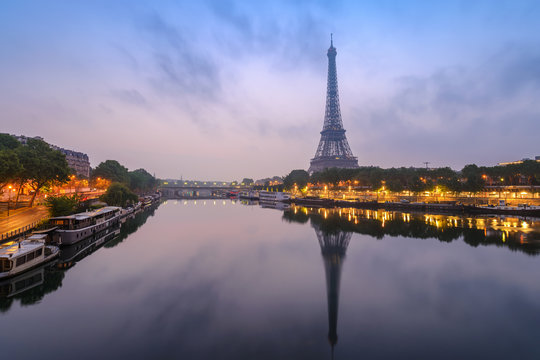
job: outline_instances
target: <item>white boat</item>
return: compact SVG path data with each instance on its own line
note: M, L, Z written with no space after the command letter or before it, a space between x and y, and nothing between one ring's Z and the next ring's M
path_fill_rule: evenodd
M4 244L0 247L0 278L8 278L22 273L47 262L55 258L59 255L59 250L57 246L46 245L45 241L47 234L36 234L20 242L11 242Z
M53 242L60 245L70 245L78 242L102 230L119 222L122 209L119 207L108 206L90 212L86 212L72 215L52 218L49 220L50 225L57 227L52 235Z
M260 191L259 193L259 197L260 201L271 202L285 202L289 200L290 200L291 196L289 193L282 192L278 192Z

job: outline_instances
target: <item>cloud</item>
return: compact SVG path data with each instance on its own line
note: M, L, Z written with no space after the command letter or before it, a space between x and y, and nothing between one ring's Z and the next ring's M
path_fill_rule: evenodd
M120 100L130 104L144 107L149 105L146 99L138 90L134 89L120 89L111 91L112 96L113 96Z
M384 100L361 109L357 108L353 111L355 119L363 119L355 122L354 131L358 133L360 124L372 129L369 137L363 136L362 152L379 145L385 157L392 159L391 152L398 161L387 161L393 165L399 163L417 165L422 161L438 158L447 164L462 166L456 160L467 163L489 161L493 166L493 159L510 160L534 155L536 134L540 133L540 104L537 100L540 96L540 51L523 46L513 45L505 47L480 65L445 67L427 76L407 76L396 79L397 87L393 95ZM403 162L408 154L410 162ZM406 149L406 153L399 149Z
M143 27L144 31L148 36L148 42L152 49L154 64L157 75L152 81L155 88L164 93L176 96L180 95L187 96L196 96L203 99L214 100L221 89L218 66L192 39L188 38L183 30L168 22L157 12L148 17Z

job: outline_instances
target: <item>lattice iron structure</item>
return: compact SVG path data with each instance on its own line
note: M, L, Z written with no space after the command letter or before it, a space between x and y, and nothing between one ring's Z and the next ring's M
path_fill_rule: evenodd
M340 168L359 168L357 159L353 154L350 148L344 130L340 109L337 77L336 60L337 52L335 47L333 47L333 40L331 36L331 45L327 52L328 60L328 70L327 91L325 115L323 129L321 132L321 139L314 157L311 161L308 173L314 173L329 168L335 167Z

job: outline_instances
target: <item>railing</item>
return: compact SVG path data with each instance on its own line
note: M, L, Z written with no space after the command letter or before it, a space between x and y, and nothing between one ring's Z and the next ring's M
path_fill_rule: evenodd
M30 224L20 228L4 233L0 235L0 242L2 242L19 237L26 235L34 229L39 224L39 220Z

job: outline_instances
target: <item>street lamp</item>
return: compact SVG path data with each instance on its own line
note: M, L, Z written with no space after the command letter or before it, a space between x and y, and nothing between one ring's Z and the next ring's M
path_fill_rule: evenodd
M10 203L11 193L12 185L9 185L8 188L8 200L7 213L8 218L9 216L10 207Z

